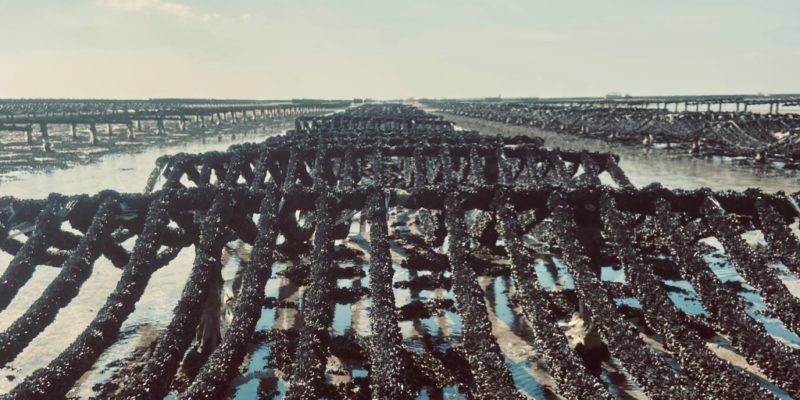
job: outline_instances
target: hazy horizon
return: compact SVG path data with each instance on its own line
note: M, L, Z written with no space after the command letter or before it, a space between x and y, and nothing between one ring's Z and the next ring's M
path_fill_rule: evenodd
M222 3L209 0L93 0L12 2L0 0L0 34L13 39L0 42L4 57L0 65L0 98L222 98L245 99L335 98L420 98L601 96L612 91L634 96L659 95L786 93L800 92L800 31L797 27L800 2L717 1L656 3L619 0L581 4L515 0L422 2L417 0L390 3L355 0L256 1L242 0Z

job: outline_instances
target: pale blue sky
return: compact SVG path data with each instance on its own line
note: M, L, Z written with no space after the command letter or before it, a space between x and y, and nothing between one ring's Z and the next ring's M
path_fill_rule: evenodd
M363 0L0 0L0 97L215 97L228 98L355 97L396 98L400 97L541 96L601 95L614 91L636 95L800 92L800 1L690 0L656 1L634 0L581 1L465 0L414 0L392 1Z

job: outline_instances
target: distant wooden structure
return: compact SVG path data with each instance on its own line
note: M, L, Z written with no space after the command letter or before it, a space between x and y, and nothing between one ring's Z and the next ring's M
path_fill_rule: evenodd
M203 128L210 124L237 123L261 119L284 118L335 110L350 106L350 101L320 101L308 100L284 101L221 100L168 99L146 100L80 100L34 99L30 100L0 100L0 132L23 132L28 144L34 145L34 127L39 127L42 148L47 151L51 150L49 128L54 125L68 125L71 139L78 139L81 125L88 131L90 146L100 142L97 125L106 125L106 135L113 135L115 126L123 126L128 139L134 140L137 132L142 132L144 122L155 124L156 135L167 134L166 121L174 121L176 131L185 132L190 124Z

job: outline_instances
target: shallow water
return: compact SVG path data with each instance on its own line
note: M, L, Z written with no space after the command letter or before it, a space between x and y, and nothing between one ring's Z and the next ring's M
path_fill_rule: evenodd
M747 301L750 305L747 310L747 314L752 318L761 323L769 334L788 344L793 347L800 346L800 337L788 328L783 322L778 319L765 314L769 314L769 309L766 305L762 296L751 286L746 281L737 271L735 267L725 254L721 244L714 238L703 240L703 242L713 247L713 251L704 255L703 259L716 276L724 283L735 282L741 283L745 290L738 294Z
M716 190L744 190L756 186L766 192L784 191L788 193L793 193L800 189L800 171L781 171L771 168L740 165L744 160L725 158L694 158L680 152L663 149L653 149L648 151L644 149L592 139L578 138L536 128L523 127L447 114L442 114L464 129L477 130L487 134L540 136L544 139L546 147L576 150L582 150L617 153L620 157L619 164L635 186L642 187L654 182L659 182L667 188L680 189L692 189L707 187Z
M280 127L270 127L248 135L226 136L188 142L180 145L151 148L141 153L107 156L97 163L44 173L24 173L13 175L14 181L0 181L0 194L29 198L43 198L48 192L75 193L95 193L105 188L136 193L143 188L157 158L163 154L223 150L232 144L250 141L257 142L280 132ZM762 171L725 166L707 160L666 158L649 154L637 154L633 149L622 149L622 166L637 187L658 179L668 187L693 188L707 186L717 189L740 189L757 185L768 191L797 190L797 179ZM158 332L169 322L194 258L194 248L188 247L168 266L156 272L135 311L123 326L121 340L106 352L73 394L85 397L92 394L91 383L103 381L115 371L110 365L128 355L137 344L144 328ZM9 368L0 372L17 374L17 381L0 381L0 393L6 392L45 360L51 359L67 346L91 319L119 279L119 271L101 257L79 295ZM514 282L507 278L495 277L487 281L487 307L495 334L512 340L502 342L504 357L516 383L525 395L532 398L551 398L535 355L520 356L520 344L527 343L526 328L520 315L509 303L507 294ZM414 352L424 349L420 336L431 337L436 350L443 351L461 341L462 325L458 314L446 310L442 315L400 323L406 345ZM250 354L244 372L234 382L235 398L252 398L262 378L276 376L265 362L271 351L269 344L261 344ZM55 268L39 266L35 275L5 312L0 313L0 329L4 329L34 301L58 272ZM337 336L353 331L362 336L369 336L369 299L361 303L335 305L333 331ZM575 288L568 269L558 257L544 256L533 263L540 284L545 290L554 291ZM302 302L302 289L288 284L288 279L277 275L285 266L276 264L266 287L266 296ZM257 326L258 331L295 326L296 309L264 308ZM748 294L753 318L764 324L770 333L796 345L800 339L787 333L782 324L761 314L763 299ZM394 292L398 307L414 300L427 301L430 297L454 298L450 291L439 289L434 291L399 289ZM615 366L613 361L602 370L611 391L635 392L623 368ZM688 295L669 293L676 303L687 312L704 314L694 292L686 281L669 281L671 285L687 289ZM391 240L395 283L421 274L402 267L400 262L405 256L401 247ZM363 235L368 229L360 225L360 213L353 216L349 238L352 247L368 248L368 242ZM417 398L463 398L456 388L449 387L436 394L424 388ZM603 281L625 282L624 271L603 267ZM339 286L369 286L369 275L359 279L340 279ZM0 252L0 274L6 268L12 256ZM724 264L715 271L723 276L737 273ZM282 394L286 389L285 380L276 377L277 390ZM368 371L355 367L350 372L352 377L363 376ZM396 221L406 221L409 216L394 209ZM537 240L527 235L526 240L532 247ZM637 305L629 299L617 299L631 306ZM369 264L365 262L360 266L366 270Z
M231 144L250 142L261 142L267 137L284 132L288 125L284 124L263 125L255 129L250 127L237 132L235 136L228 134L217 137L207 137L190 140L180 144L148 148L138 153L116 154L106 156L96 163L77 165L68 169L60 169L43 172L19 172L0 175L0 196L14 196L22 198L43 198L52 192L67 194L96 193L102 190L109 189L124 192L141 192L144 188L148 177L160 156L182 152L195 153L226 150Z
M45 172L23 172L0 175L0 196L9 195L24 198L44 198L52 191L66 194L93 193L106 189L130 192L141 192L157 158L163 155L181 152L202 152L227 149L232 144L253 141L258 142L285 130L286 124L264 124L256 129L243 126L235 132L235 136L228 134L217 137L199 138L175 145L148 148L139 153L108 155L93 163ZM186 248L167 266L155 272L135 310L122 326L120 341L107 350L84 379L86 385L78 384L72 394L81 397L92 396L91 383L98 382L116 372L113 363L128 356L140 344L139 340L145 333L142 329L157 332L165 327L172 317L172 310L179 298L194 259L194 246ZM15 379L0 379L0 393L6 392L19 383L20 379L56 356L71 343L95 315L113 289L120 276L120 271L102 256L96 261L91 275L70 305L59 312L55 321L50 325L8 366L0 369L1 375L16 375ZM49 266L38 266L33 277L0 315L0 329L5 329L24 312L43 292L60 270ZM13 256L0 251L0 274L6 269Z

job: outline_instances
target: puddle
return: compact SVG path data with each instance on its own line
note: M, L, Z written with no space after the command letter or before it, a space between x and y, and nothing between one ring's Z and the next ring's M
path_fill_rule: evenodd
M800 345L800 337L785 326L783 322L778 319L768 315L769 309L766 305L762 296L751 286L746 281L738 272L735 267L726 256L719 241L715 238L709 238L701 241L711 246L714 250L703 255L703 259L721 282L726 283L736 283L740 284L743 290L739 291L739 295L750 305L746 311L749 316L763 325L767 332L774 337L796 348Z

